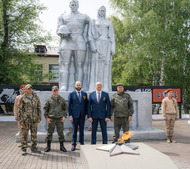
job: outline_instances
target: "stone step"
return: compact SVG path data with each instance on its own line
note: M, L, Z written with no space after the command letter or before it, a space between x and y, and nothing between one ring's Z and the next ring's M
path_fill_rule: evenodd
M134 134L131 139L132 141L148 140L162 140L166 139L165 132L162 130L155 128L140 128L142 129L137 129L132 133ZM38 133L37 138L38 142L45 142L45 140L47 133L46 131L38 131ZM65 131L64 129L64 134L66 142L67 141L72 141L72 131L71 131L67 129ZM114 133L113 128L108 128L107 132L108 136L108 141L112 141ZM84 140L86 141L90 141L91 139L91 131L85 130L84 133ZM58 141L58 136L56 130L53 135L53 141L56 142ZM97 141L101 141L102 139L102 134L99 130L99 132L97 132ZM16 137L16 142L19 142L19 136L17 132ZM120 132L120 136L121 136L123 132ZM29 134L29 142L30 140L30 132ZM78 134L79 136L79 133Z

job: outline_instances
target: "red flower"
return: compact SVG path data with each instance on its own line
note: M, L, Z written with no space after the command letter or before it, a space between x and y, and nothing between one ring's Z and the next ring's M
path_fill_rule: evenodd
M90 125L88 128L88 131L91 131L92 129L92 127Z
M70 130L70 131L74 129L72 127L68 129Z

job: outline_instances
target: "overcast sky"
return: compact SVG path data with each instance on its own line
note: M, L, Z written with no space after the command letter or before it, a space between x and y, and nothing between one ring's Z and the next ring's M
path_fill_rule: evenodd
M45 29L50 31L53 36L56 36L56 33L57 19L60 15L61 14L65 12L70 12L69 4L71 0L40 0L40 3L43 3L48 9L41 14L40 17L42 24ZM92 18L96 18L97 14L97 9L102 6L105 6L107 11L107 17L114 13L113 9L111 9L110 5L109 0L79 0L79 11L82 13L86 14Z

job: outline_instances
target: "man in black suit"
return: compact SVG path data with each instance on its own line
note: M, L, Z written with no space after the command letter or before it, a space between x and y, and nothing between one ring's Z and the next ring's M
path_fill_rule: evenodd
M80 145L84 145L84 128L85 120L87 120L87 108L88 106L87 93L86 93L82 91L81 90L82 85L80 81L77 81L75 84L75 88L76 90L70 93L68 97L68 110L70 118L71 123L72 121L73 129L72 142L72 146L71 151L75 151L76 147L77 135L78 125L79 127L79 139Z
M108 93L102 91L102 84L101 82L97 82L96 85L96 91L92 92L89 97L88 108L88 114L89 122L92 123L92 131L91 140L91 144L96 144L96 135L98 124L99 121L100 125L102 132L102 140L103 144L107 144L107 123L110 119L110 110L111 106L110 105L110 101Z

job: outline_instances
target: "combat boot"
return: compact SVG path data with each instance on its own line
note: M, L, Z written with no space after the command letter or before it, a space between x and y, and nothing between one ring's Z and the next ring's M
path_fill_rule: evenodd
M47 146L44 151L47 152L49 152L51 149L51 141L47 141Z
M113 144L117 142L117 140L113 140L112 143Z
M36 148L38 147L32 147L31 150L33 153L41 153L41 151Z
M130 143L131 142L130 138L127 140L125 140L125 143Z
M177 143L177 141L173 140L173 137L170 138L171 143Z
M171 143L170 137L167 137L167 143Z
M67 151L63 144L63 141L61 141L60 144L60 150L64 152L68 152Z
M27 154L26 149L22 149L22 156L26 156Z
M118 139L118 137L117 139L115 135L114 134L112 144L116 143Z

